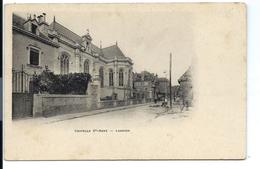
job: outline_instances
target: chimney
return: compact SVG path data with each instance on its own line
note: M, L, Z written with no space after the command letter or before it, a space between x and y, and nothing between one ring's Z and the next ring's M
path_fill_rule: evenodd
M39 31L47 36L48 36L48 32L49 26L47 22L46 21L46 14L44 13L41 14L43 15L39 15L38 18L39 27Z
M43 22L43 17L44 16L40 15L40 23Z
M23 23L25 29L28 31L31 31L31 26L32 20L36 18L36 14L35 16L34 14L32 18L32 14L27 14L27 19L25 23L24 21L24 25Z
M42 13L43 17L43 22L46 22L46 13Z
M41 23L42 21L42 15L40 15L36 18L38 18L38 22Z

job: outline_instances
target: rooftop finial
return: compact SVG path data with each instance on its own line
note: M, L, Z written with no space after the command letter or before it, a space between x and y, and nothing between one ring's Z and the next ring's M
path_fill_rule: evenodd
M102 49L102 41L100 41L100 49Z
M116 46L118 46L118 42L116 40Z
M53 30L55 30L55 26L56 20L54 15L53 22Z
M89 34L89 29L85 30L87 31L87 34Z

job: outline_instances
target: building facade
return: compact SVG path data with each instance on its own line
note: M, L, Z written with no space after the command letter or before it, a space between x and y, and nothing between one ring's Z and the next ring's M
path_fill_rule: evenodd
M12 58L13 62L13 71L19 71L21 70L31 75L35 73L38 74L42 72L47 66L50 71L52 71L56 74L81 73L79 72L89 73L93 79L100 81L100 97L114 96L114 99L123 100L130 98L132 95L132 77L133 63L131 59L125 56L117 44L104 48L96 46L92 41L92 37L87 29L86 34L81 36L75 33L56 21L55 16L50 25L46 20L46 14L44 13L38 16L34 15L28 15L26 19L14 14L13 15L13 54ZM16 83L19 81L19 77L13 77Z
M140 73L134 73L133 78L134 83L133 84L133 94L134 98L138 98L153 99L155 94L154 95L155 91L154 91L155 89L154 84L157 77L157 76L152 73L151 73L147 71L143 71Z
M154 94L153 89L154 91L153 86L153 82L149 81L135 81L134 84L134 98L141 98L152 99Z
M157 79L158 83L158 94L160 98L162 98L169 97L170 91L169 85L169 81L168 79L164 77L161 77Z

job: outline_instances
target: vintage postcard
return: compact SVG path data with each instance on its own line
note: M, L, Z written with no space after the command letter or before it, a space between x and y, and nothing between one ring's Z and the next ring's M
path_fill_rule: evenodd
M4 33L4 156L6 160L125 160L170 159L246 159L246 153L246 5L242 3L161 3L141 4L10 4L5 6Z

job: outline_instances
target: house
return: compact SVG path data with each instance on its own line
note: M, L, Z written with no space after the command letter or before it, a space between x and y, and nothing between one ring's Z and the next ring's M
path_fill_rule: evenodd
M159 97L163 97L168 96L170 91L169 86L169 81L168 79L164 77L159 77L157 81L158 81L158 93Z
M154 86L155 78L156 76L154 74L147 71L143 71L140 73L134 73L133 88L133 94L134 98L138 98L153 99L154 97L154 93L155 91Z
M137 98L141 98L152 99L153 97L153 83L150 81L135 81L134 84L134 97Z
M92 42L92 38L88 29L84 35L79 35L63 25L54 18L50 24L47 22L45 13L38 16L34 15L28 15L26 19L16 14L13 14L13 53L12 57L13 63L13 92L28 92L29 85L28 80L33 73L39 74L47 67L56 74L65 74L82 72L91 74L92 78L100 81L100 97L114 96L115 99L123 100L132 97L132 76L133 64L132 60L123 53L117 43L111 46L103 48L101 43L99 47ZM18 72L25 72L27 76L20 76Z

